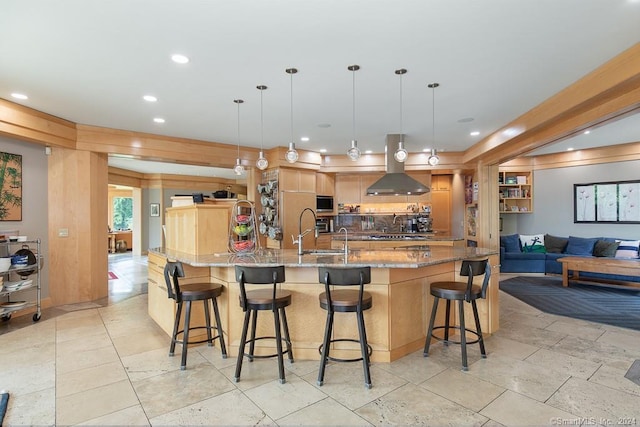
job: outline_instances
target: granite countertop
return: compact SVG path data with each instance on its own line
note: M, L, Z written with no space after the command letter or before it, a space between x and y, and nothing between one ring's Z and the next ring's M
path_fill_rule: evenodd
M463 237L459 237L434 233L400 233L378 232L354 232L348 234L348 241L400 241L411 240L426 241L430 240L435 241L459 241L464 239ZM344 241L345 233L337 233L330 233L332 240L340 241Z
M417 268L440 264L469 258L496 255L499 251L482 248L457 247L418 245L411 247L382 250L351 249L346 258L341 250L318 250L310 254L298 255L296 249L262 249L254 253L242 254L224 253L201 255L194 255L161 248L153 248L148 251L166 256L169 260L177 260L195 267L231 267L237 264L253 266L270 266L283 265L287 267L349 266L355 267L390 268Z

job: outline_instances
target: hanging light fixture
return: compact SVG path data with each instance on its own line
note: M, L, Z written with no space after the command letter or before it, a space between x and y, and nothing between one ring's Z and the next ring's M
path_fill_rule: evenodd
M263 139L264 141L263 134L263 92L267 89L267 85L260 85L256 87L260 92L260 107L261 117L260 115L261 123L261 144L260 148L259 157L256 162L256 167L260 170L265 170L269 165L268 161L265 157L263 151Z
M233 102L237 104L237 112L238 120L237 127L238 125L237 136L237 155L236 164L233 169L236 175L242 175L244 172L244 168L242 164L239 156L240 148L240 106L244 101L241 99L235 99Z
M404 135L402 129L402 120L403 116L402 111L403 104L402 99L402 76L407 73L407 69L399 69L394 72L400 76L400 140L398 143L398 148L394 154L395 160L402 163L405 162L408 156L408 152L404 147Z
M293 141L293 75L299 71L295 68L289 68L285 70L290 76L291 84L290 82L291 89L290 87L291 99L291 140L289 143L289 148L285 155L285 159L290 163L294 163L299 159L299 155L295 148L295 144Z
M432 141L434 148L435 146L435 88L439 87L439 83L432 83L427 86L432 89ZM431 149L431 154L428 158L428 164L431 166L435 166L439 164L440 159L435 148Z
M353 126L353 138L351 142L351 148L347 151L347 155L351 161L357 161L361 156L361 152L357 145L357 141L355 137L355 72L360 69L359 65L352 65L348 66L348 70L352 71L353 79L353 84L352 82L353 90L353 122L352 120Z

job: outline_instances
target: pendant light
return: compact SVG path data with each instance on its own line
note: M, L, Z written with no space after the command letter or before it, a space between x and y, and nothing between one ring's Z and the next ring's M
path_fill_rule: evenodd
M398 148L394 154L395 160L402 163L405 162L408 156L408 152L404 147L404 135L402 129L402 120L403 116L402 111L402 76L407 73L407 69L398 69L394 73L400 76L400 140L398 144Z
M233 102L237 104L237 112L238 120L237 127L238 125L237 136L237 155L236 164L233 169L236 175L242 175L244 172L244 168L241 162L239 154L240 152L240 106L244 101L241 99L235 99Z
M432 143L435 148L435 146L435 88L439 87L439 83L432 83L427 86L432 89ZM440 160L436 150L437 149L433 148L431 150L431 154L428 158L428 163L430 166L434 166L438 165Z
M285 159L290 163L295 163L299 157L298 153L295 148L295 144L293 141L293 75L299 71L295 68L289 68L285 70L290 76L291 84L290 82L291 104L291 140L289 143L289 148L285 155Z
M263 134L263 92L267 89L267 85L260 85L256 87L260 92L260 110L261 116L260 114L261 124L261 144L260 148L259 157L256 162L256 167L260 170L264 170L269 166L268 160L264 157L263 148L263 139L264 141Z
M351 148L347 151L347 155L351 161L357 161L361 156L361 152L357 145L357 141L355 137L355 72L360 69L359 65L352 65L347 67L351 72L352 70L353 80L352 84L353 90L353 118L352 122L353 132L353 138L351 142Z

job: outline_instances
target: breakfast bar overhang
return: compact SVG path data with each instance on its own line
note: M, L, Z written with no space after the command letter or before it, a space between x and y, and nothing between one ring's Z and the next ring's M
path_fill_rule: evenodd
M287 281L280 286L293 293L292 303L287 312L295 359L319 360L318 348L322 344L326 312L319 307L318 295L325 290L318 277L318 266L357 267L370 266L372 270L372 282L364 288L373 295L373 306L365 315L368 340L373 349L371 360L375 362L391 362L423 347L432 303L429 287L433 281L457 280L461 261L465 259L488 258L493 272L486 299L478 301L478 305L483 332L492 333L498 329L498 251L482 248L435 246L425 246L380 250L350 250L345 258L344 252L319 250L299 256L296 250L277 250L265 249L246 254L225 253L204 255L195 255L159 248L149 250L149 314L167 333L171 334L175 312L175 302L168 298L163 273L165 261L181 261L185 266L185 283L208 281L222 284L225 289L219 300L223 328L230 354L236 356L242 327L243 313L239 305L239 289L235 277L235 265L260 266L285 265ZM332 352L333 356L345 358L356 357L361 350L346 343L335 343ZM334 336L358 337L355 321L336 322ZM256 345L256 354L267 354L273 351L273 341L265 340ZM272 320L265 316L258 323L259 331L268 335L273 328ZM202 314L196 312L192 317L192 323L198 321ZM349 312L335 315L350 316ZM438 321L444 323L444 314Z

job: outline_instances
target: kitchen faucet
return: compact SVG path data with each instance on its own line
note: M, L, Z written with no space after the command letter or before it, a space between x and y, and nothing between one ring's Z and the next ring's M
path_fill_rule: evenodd
M318 230L315 225L317 221L317 217L315 212L310 208L306 208L301 211L299 218L299 233L296 240L292 234L292 240L294 245L297 244L298 246L298 255L303 255L303 237L307 234L312 231L312 229L308 229L303 232L302 229L302 221L303 215L305 211L310 211L314 218L314 229L315 231L314 236L316 240L318 237Z
M345 239L344 246L343 248L344 250L345 262L348 255L348 231L345 227L341 227L338 231L338 233L342 232L344 229L345 235Z

